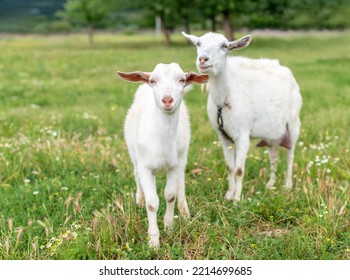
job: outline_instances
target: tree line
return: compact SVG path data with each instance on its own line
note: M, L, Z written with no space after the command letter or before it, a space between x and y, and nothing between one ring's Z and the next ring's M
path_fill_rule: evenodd
M222 29L229 40L234 40L235 29L244 27L249 28L300 29L336 29L350 27L350 22L347 17L350 12L350 0L274 0L173 0L132 0L128 1L114 0L67 0L60 15L68 20L77 22L88 27L91 42L93 29L107 23L107 18L117 20L119 19L126 24L135 24L139 27L151 27L156 17L160 18L161 28L167 43L171 43L170 33L176 28L181 28L190 33L191 27L213 30Z
M94 29L116 29L132 33L144 28L155 28L155 18L159 19L161 29L167 43L171 44L171 33L176 29L181 29L189 33L194 29L200 29L216 31L219 29L224 31L225 35L229 40L233 39L237 29L243 28L254 29L260 28L283 29L342 29L350 27L350 21L347 17L350 13L350 0L249 0L122 0L56 0L52 1L40 0L27 0L23 5L31 3L31 10L37 6L48 10L53 3L58 10L54 13L54 17L41 15L37 15L40 25L34 29L35 32L43 30L48 32L77 30L83 28L87 30L91 44L93 40ZM10 8L14 9L16 0L1 0L8 4L2 6L7 15L11 15Z

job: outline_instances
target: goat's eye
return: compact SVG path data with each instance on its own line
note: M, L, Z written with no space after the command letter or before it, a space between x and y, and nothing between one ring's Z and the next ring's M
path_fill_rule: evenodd
M179 80L179 83L183 85L185 84L186 80L183 78Z
M198 41L196 44L197 47L200 47L201 45L200 41L199 43Z
M150 84L154 86L155 84L156 86L156 81L152 79L152 80L149 81Z
M227 43L226 45L225 43L221 45L221 48L227 50L228 48Z

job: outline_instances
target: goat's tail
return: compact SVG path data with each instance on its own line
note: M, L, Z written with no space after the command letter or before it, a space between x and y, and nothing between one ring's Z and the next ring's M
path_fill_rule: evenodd
M201 92L203 93L207 93L208 91L208 87L207 83L203 83L202 85L201 83Z

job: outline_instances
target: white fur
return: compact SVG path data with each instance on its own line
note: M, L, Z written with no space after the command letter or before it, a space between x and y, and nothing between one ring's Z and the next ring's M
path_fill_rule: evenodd
M159 200L156 189L155 171L165 170L167 174L167 181L164 193L167 205L164 221L165 228L173 225L175 200L176 196L178 200L178 208L181 215L188 217L189 213L187 202L185 196L185 168L187 161L187 156L190 140L190 124L187 108L182 100L184 93L184 88L189 82L184 83L186 75L177 64L173 63L168 65L158 64L152 73L148 73L150 82L139 87L135 95L134 101L126 117L124 130L125 138L134 167L135 180L137 185L136 200L138 205L143 205L145 200L149 224L148 232L150 238L149 242L152 247L159 247L159 231L157 223L157 212L159 205ZM163 96L170 96L174 99L171 111L165 111L162 102Z
M201 73L209 74L208 90L209 92L207 109L210 122L220 138L229 172L229 188L224 198L230 200L240 200L245 162L249 148L251 138L260 138L269 144L270 166L270 179L266 187L271 188L275 182L275 175L277 160L277 149L286 132L287 123L290 136L290 148L288 152L286 183L287 188L292 188L292 170L295 146L300 130L300 123L299 114L302 104L302 100L298 85L291 72L287 67L281 66L277 60L263 59L252 59L240 57L228 57L230 50L243 48L249 45L251 38L247 36L229 43L224 36L216 33L208 33L200 37L182 34L197 46L197 67ZM233 149L227 148L233 144L219 131L217 121L217 106L223 107L222 111L224 130L235 142L236 156Z

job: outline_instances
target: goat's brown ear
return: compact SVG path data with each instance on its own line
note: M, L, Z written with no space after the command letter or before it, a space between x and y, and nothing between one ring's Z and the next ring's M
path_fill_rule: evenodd
M230 42L229 43L229 50L236 50L241 49L247 47L250 43L252 39L252 37L251 35L247 35L237 40Z
M189 72L185 74L186 80L186 85L193 83L204 84L202 83L207 83L209 79L209 75L205 74L198 74L194 72Z
M137 71L133 72L129 72L129 73L118 71L117 74L124 80L132 82L143 82L148 83L149 81L150 73L148 72Z

